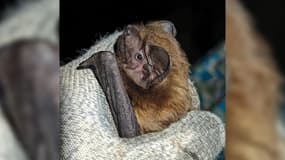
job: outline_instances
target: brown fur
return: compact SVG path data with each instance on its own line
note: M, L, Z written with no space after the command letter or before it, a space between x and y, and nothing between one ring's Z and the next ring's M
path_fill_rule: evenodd
M280 78L278 73L270 56L271 52L267 42L256 31L253 27L251 19L245 9L241 6L239 2L235 0L226 0L226 38L227 60L228 78L227 99L227 125L226 129L227 135L226 147L227 145L226 159L235 160L279 160L278 141L279 141L276 126L278 100L279 94L278 90L280 82Z
M170 55L172 62L172 68L168 76L157 86L146 91L141 89L133 84L131 81L127 81L126 86L129 97L130 96L133 107L142 133L152 132L161 130L169 126L173 122L178 120L185 115L188 111L192 109L191 101L189 83L188 85L189 64L186 57L185 53L181 49L178 43L173 36L163 30L159 24L155 22L153 22L146 25L137 25L141 38L143 39L147 36L148 42L154 45L164 48Z

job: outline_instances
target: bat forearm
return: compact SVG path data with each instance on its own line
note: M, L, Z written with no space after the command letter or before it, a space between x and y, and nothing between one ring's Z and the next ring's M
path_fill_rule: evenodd
M94 73L102 88L105 94L110 107L111 112L120 137L124 137L129 138L140 135L139 127L133 109L122 80L115 56L115 55L110 52L104 51L100 52L96 53L90 58L86 61L82 63L78 69L83 68L90 67Z

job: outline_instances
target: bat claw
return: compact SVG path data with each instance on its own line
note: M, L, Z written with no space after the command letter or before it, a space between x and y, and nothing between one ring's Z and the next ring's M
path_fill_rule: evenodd
M80 66L80 64L77 68L76 66L76 70L80 70L85 69L87 68L84 66Z

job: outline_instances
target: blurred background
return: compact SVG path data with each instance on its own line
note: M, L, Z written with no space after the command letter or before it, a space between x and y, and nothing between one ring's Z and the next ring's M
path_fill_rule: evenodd
M0 3L0 137L1 141L0 146L0 160L53 160L58 159L58 132L59 86L58 82L59 72L59 58L58 27L57 27L59 16L59 0L1 0Z
M227 83L227 107L226 118L227 122L226 131L227 135L226 148L226 159L237 160L248 159L255 160L284 159L285 144L284 123L284 65L283 59L284 46L282 45L284 23L284 15L281 8L283 1L256 1L252 2L235 0L226 0L226 31Z
M271 46L273 50L273 57L277 64L279 69L284 76L285 74L285 62L284 64L285 56L285 48L284 44L285 30L284 31L285 25L285 12L284 8L285 6L285 2L284 0L260 1L255 0L251 1L241 0L242 4L244 4L244 6L250 13L253 16L257 30L265 37Z

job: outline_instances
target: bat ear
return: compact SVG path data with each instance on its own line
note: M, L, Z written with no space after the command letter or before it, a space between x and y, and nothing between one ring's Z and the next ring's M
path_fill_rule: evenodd
M168 53L165 49L161 48L162 47L154 46L150 45L150 55L152 60L154 64L159 66L159 67L163 68L163 70L167 73L171 68L171 61L170 57Z
M175 37L177 34L177 32L175 26L171 21L165 20L159 20L161 21L157 21L149 23L149 25L155 25L153 26L159 25L161 26L163 30L171 34Z

